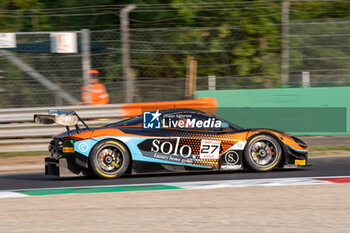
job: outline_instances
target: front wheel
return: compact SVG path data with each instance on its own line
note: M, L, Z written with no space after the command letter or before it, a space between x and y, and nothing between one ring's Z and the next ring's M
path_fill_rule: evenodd
M262 172L271 170L276 167L279 163L281 159L281 147L277 140L270 136L266 135L259 135L252 138L249 142L245 149L244 157L246 162L250 168L256 171Z
M106 140L108 141L103 141L97 144L93 149L90 156L90 163L92 171L98 176L102 178L115 178L119 177L125 173L130 163L130 155L127 149L124 145L119 142L111 140Z

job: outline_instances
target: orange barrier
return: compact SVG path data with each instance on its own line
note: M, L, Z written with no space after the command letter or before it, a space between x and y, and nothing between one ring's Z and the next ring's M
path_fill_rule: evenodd
M213 114L217 108L217 103L216 98L210 97L206 97L204 98L200 98L193 100L174 101L158 102L138 103L122 104L122 113L123 117L131 117L141 115L145 111L152 111L168 109L175 108L187 108L194 109Z

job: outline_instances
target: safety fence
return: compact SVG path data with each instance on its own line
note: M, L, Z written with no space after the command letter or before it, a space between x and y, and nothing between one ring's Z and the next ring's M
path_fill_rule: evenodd
M208 75L216 75L216 89L233 89L278 88L283 86L301 87L303 82L302 72L309 72L308 86L314 87L325 86L350 86L349 51L349 32L348 1L309 1L238 1L218 2L158 4L154 5L140 4L130 14L129 46L130 50L130 67L133 75L135 102L143 102L184 99L186 71L186 61L190 55L197 61L197 90L204 90L208 89L207 80ZM91 67L101 72L101 82L106 86L110 96L110 104L123 103L125 95L122 59L122 46L118 12L125 6L108 5L95 7L89 6L94 12L79 7L80 14L65 14L65 25L51 14L35 9L25 11L35 20L36 16L53 24L51 30L77 33L78 47L77 53L67 54L50 53L50 32L16 32L17 48L7 51L58 87L53 89L44 87L27 72L15 65L8 54L0 51L0 108L62 105L67 103L61 96L63 91L78 103L81 99L80 89L83 84L82 26L75 23L79 18L90 31ZM10 17L17 17L26 22L29 15L17 15L19 11L7 11L2 16L10 28L22 28L14 26L20 22ZM283 62L289 67L288 74L289 81L283 84L281 79L282 55L283 50L289 52L289 58ZM109 16L108 25L97 24L95 18L88 15L96 15ZM282 22L283 16L289 13L289 23ZM290 2L288 9L283 10L283 2ZM189 16L183 17L183 12L188 12ZM282 31L286 31L288 35L283 35ZM39 23L38 30L43 29Z

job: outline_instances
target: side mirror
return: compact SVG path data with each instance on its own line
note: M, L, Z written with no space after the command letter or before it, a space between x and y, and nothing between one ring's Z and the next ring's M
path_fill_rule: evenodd
M221 130L228 128L229 128L229 124L225 122L221 122Z

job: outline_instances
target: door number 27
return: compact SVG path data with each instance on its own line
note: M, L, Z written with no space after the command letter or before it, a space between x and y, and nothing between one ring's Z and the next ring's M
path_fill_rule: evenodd
M221 141L207 140L202 140L201 143L200 154L200 158L203 159L219 159L219 154Z

